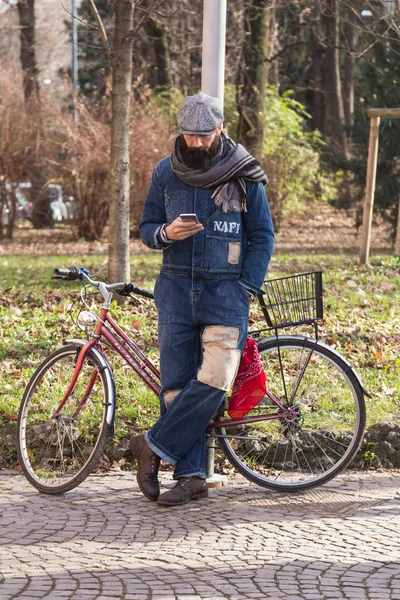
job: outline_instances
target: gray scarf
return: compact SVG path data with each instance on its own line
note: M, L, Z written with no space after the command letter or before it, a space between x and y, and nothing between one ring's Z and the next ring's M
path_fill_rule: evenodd
M257 161L247 151L242 145L236 144L223 130L220 137L221 141L218 148L207 169L194 169L185 165L180 149L179 136L175 139L173 151L171 155L171 162L172 170L177 177L186 184L202 188L217 187L212 195L217 207L221 207L224 213L233 212L247 211L246 205L247 197L245 180L260 182L266 185L269 180Z

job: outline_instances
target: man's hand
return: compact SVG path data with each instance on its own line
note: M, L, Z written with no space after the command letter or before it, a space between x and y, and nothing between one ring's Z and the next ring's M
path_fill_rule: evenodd
M172 223L165 227L165 232L169 240L174 241L182 240L187 238L203 230L205 228L200 223L196 223L193 221L182 221L180 217L177 217Z

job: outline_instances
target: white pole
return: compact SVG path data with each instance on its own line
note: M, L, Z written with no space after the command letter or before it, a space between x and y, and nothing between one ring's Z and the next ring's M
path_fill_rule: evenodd
M201 91L209 95L218 98L222 109L224 105L224 90L225 56L226 24L227 0L204 0L203 13L203 34L202 57L202 76ZM220 476L214 473L214 442L215 438L209 437L207 444L207 457L206 461L207 479L208 486L220 486L226 478L225 476Z
M202 81L201 88L204 93L218 98L223 110L224 100L224 83L225 61L226 21L227 4L227 0L204 0L203 25L202 67Z

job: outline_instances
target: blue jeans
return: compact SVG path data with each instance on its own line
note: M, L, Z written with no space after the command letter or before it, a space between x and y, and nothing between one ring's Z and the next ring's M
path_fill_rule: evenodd
M161 381L160 418L145 436L150 448L163 459L175 466L174 479L189 476L206 477L206 427L222 402L235 377L241 354L247 335L249 301L246 292L237 279L197 278L171 274L159 274L154 292L159 318L159 338Z

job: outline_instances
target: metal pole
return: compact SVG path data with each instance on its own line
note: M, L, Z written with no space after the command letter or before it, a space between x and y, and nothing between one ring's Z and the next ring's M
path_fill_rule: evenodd
M367 263L369 258L372 222L375 188L377 164L379 137L379 131L380 117L371 117L370 130L366 187L366 191L363 216L362 235L359 261L362 266Z
M224 105L224 85L225 63L226 22L227 4L227 0L204 0L203 11L203 33L202 56L202 79L201 88L203 92L211 96L218 98L222 109ZM223 484L228 479L224 476L219 476L214 473L214 438L209 437L207 443L207 457L206 461L207 481L209 486L218 486Z
M225 62L226 20L227 4L227 0L204 0L203 27L202 62L202 79L201 88L203 92L218 98L222 109L224 104L224 84Z
M72 92L73 114L73 119L75 126L78 120L77 105L78 77L78 68L77 45L77 25L76 0L71 0L72 28L72 63L71 67L72 75Z

